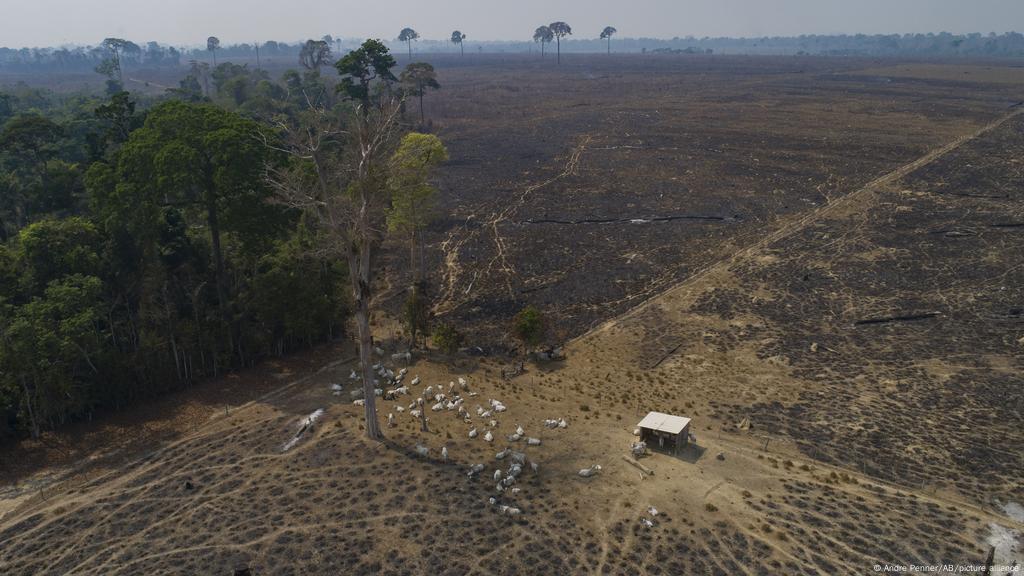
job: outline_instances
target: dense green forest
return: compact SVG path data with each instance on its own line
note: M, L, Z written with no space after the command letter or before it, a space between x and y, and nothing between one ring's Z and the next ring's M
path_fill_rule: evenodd
M305 155L288 141L291 133L343 134L345 130L326 131L320 122L370 124L371 110L384 110L383 96L402 95L403 84L390 70L395 64L380 43L376 60L360 68L358 59L345 58L337 64L340 77L320 75L327 59L313 59L278 79L227 61L214 68L194 66L177 88L158 99L146 99L121 89L117 69L104 71L110 78L106 95L59 95L21 85L0 94L0 402L0 435L33 434L104 409L112 409L258 361L340 336L354 306L346 259L324 246L325 219L282 196L289 183L314 181L343 190L367 181L384 190L389 164L381 163L361 180L345 171L348 141L341 137L322 150ZM413 127L402 119L396 125L378 155L395 152L399 136ZM407 170L397 180L422 193L427 171ZM336 182L323 179L320 153L336 160ZM385 206L381 214L402 230L400 213Z

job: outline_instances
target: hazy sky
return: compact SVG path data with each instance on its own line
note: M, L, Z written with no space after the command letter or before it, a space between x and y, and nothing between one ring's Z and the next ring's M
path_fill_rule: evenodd
M218 35L225 44L272 39L287 41L330 34L347 38L393 38L403 26L412 26L425 38L445 39L456 27L468 35L468 40L528 39L537 25L557 20L568 21L577 37L595 37L606 24L617 27L621 36L635 37L796 35L805 33L984 32L1024 29L1024 0L503 0L273 0L0 0L0 46L42 46L66 43L96 43L106 36L124 37L138 42L151 40L178 45L204 45L206 36Z

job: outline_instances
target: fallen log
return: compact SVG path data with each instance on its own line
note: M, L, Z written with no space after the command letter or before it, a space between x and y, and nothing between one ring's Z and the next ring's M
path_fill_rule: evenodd
M875 318L864 319L855 321L855 326L872 325L899 322L905 322L916 321L934 318L940 316L940 312L928 312L926 313L894 316Z
M743 216L737 215L729 216L680 214L678 215L654 216L630 218L603 218L597 217L593 218L571 219L540 218L523 220L522 224L547 224L570 225L599 224L638 224L658 222L667 222L687 220L694 221L720 221L741 220Z
M666 353L655 363L648 369L652 370L655 369L667 359L677 352L686 341L682 341Z
M982 194L960 193L953 192L948 194L954 196L970 198L984 199L1005 200L1010 198L1009 194L1003 195L988 195Z
M639 462L627 455L623 455L622 458L628 463L636 467L644 473L650 476L654 476L654 472L652 469L648 468Z

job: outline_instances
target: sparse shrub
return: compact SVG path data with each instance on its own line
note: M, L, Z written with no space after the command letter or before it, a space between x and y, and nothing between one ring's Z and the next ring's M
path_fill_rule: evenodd
M579 408L581 412L588 412L591 410L590 409L589 405L585 404L581 404Z
M513 319L512 332L516 338L528 346L537 346L543 340L545 329L545 324L543 316L539 309L531 305L522 309Z
M709 502L708 501L705 505L705 509L709 512L715 512L719 509L713 503Z
M454 354L461 346L464 340L464 335L460 332L450 323L443 323L435 328L432 337L432 341L437 348L446 354Z

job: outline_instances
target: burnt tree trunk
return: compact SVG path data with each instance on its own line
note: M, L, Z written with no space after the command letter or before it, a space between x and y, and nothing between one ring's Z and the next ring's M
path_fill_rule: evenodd
M373 341L369 323L371 290L370 268L370 247L365 243L360 246L354 243L350 246L349 261L350 275L355 303L355 317L357 328L360 364L363 382L365 423L367 436L373 440L382 439L382 435L377 417L375 401L374 373L372 367L372 355Z

